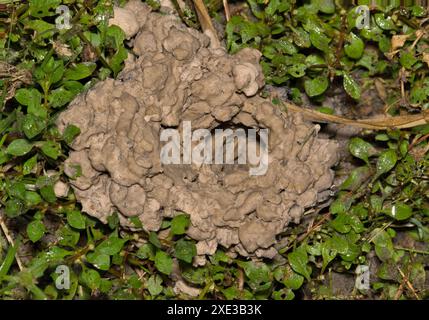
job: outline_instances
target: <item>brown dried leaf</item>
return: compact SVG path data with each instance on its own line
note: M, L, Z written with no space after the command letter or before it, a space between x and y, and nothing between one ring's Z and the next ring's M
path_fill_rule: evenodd
M382 80L377 78L374 82L376 90L378 94L381 99L381 100L386 101L387 97L387 95L386 90L384 84Z
M20 87L23 84L32 84L32 76L30 70L20 69L12 65L5 62L0 61L0 80L5 80L7 93L6 94L5 101L11 99L15 94L16 89Z
M54 41L53 46L54 49L56 53L60 56L65 57L69 57L73 56L73 52L68 45L62 43L58 41Z
M395 51L395 50L403 47L406 41L409 37L411 35L393 35L391 39L391 52Z
M423 62L425 62L429 67L429 53L424 52L422 58Z

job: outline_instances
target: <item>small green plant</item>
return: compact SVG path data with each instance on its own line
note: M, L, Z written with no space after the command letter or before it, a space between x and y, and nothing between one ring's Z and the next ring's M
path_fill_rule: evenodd
M357 168L343 173L341 167L336 172L344 178L330 207L307 213L312 223L289 226L279 243L283 243L278 259L253 261L228 255L221 247L202 267L191 264L197 253L196 243L186 235L190 220L186 214L178 213L174 218L164 220L160 232L129 231L120 229L118 215L111 215L106 226L83 213L72 192L57 196L55 185L65 180L62 163L66 159L70 143L79 133L79 128L70 125L61 135L55 126L55 118L74 97L99 81L118 74L127 55L124 32L117 27L108 27L107 20L112 14L112 1L36 0L24 1L2 0L0 4L0 233L0 299L240 299L349 298L376 297L390 299L423 299L429 296L425 271L429 249L429 155L429 125L409 130L394 130L352 138L348 146ZM262 65L269 83L288 87L291 98L299 103L303 92L315 102L323 104L327 93L337 80L352 99L362 101L362 89L382 77L386 101L390 111L427 109L429 92L426 11L416 6L404 11L393 7L371 11L371 28L359 30L355 26L353 9L346 10L333 1L247 0L249 10L233 15L226 27L227 47L232 53L244 47L257 47L263 54ZM345 297L335 291L334 274L352 276L358 265L374 265L369 289L356 289ZM56 29L56 8L61 4L70 7L70 29ZM189 286L187 292L175 291L172 280L178 271ZM63 274L56 271L60 265L68 272L68 285L62 282ZM138 228L143 227L138 219L131 217L130 222ZM209 8L221 10L220 2L213 1ZM192 13L184 12L192 23L195 19ZM153 7L158 7L157 1L150 1Z
M293 0L279 1L247 0L249 10L233 16L226 26L227 47L233 53L244 47L253 47L259 49L263 55L262 64L267 82L276 85L285 85L290 88L289 96L297 103L301 102L301 91L316 102L323 103L324 95L335 82L341 81L343 89L353 99L359 102L363 89L371 85L377 77L385 78L386 97L390 112L395 113L402 107L414 107L426 109L428 105L429 88L427 84L428 64L427 38L421 22L427 15L426 9L416 6L405 9L393 6L385 8L378 7L370 13L370 28L358 28L356 22L359 15L354 8L344 8L333 0L314 0L301 2ZM399 80L405 86L403 91L395 89Z

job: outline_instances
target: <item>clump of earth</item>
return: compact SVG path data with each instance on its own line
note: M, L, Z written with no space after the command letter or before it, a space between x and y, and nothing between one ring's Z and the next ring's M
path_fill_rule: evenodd
M196 240L198 258L213 254L220 245L230 253L244 256L273 258L277 253L277 236L285 231L290 223L299 223L305 211L326 200L329 196L334 176L332 168L338 161L337 142L317 136L320 126L304 121L300 115L285 114L268 100L262 98L257 94L264 85L262 70L259 64L260 52L253 49L244 49L234 55L229 55L224 48L214 45L207 35L186 27L176 16L150 12L150 8L139 1L131 1L123 8L115 8L115 17L109 22L123 28L133 48L123 70L116 79L107 79L75 99L60 116L57 123L61 132L70 124L78 126L81 132L74 142L64 168L83 211L105 223L110 215L117 213L122 226L132 228L136 226L129 219L136 216L146 231L159 231L164 218L169 218L185 213L190 216L190 226L186 232L189 237ZM259 175L250 175L249 171L256 163L212 164L208 163L166 164L161 161L161 151L165 144L160 138L162 131L174 129L182 136L186 123L191 123L192 130L205 129L212 133L220 129L268 131L268 156L266 173ZM261 146L262 138L248 143L248 149L253 142L256 151ZM184 141L179 141L179 147L184 147ZM192 141L192 146L198 145L199 141ZM234 151L240 147L235 142Z

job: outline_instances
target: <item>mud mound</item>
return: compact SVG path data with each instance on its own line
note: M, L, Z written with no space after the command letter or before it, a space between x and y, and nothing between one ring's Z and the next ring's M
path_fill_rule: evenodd
M337 146L335 142L317 137L319 127L303 121L299 116L285 117L273 104L255 95L264 84L259 62L260 52L247 48L232 57L224 49L211 47L209 37L186 27L174 17L153 13L140 2L131 1L125 9L118 9L113 23L120 25L133 40L134 55L129 57L124 70L116 80L108 79L74 100L66 111L59 116L58 125L61 131L70 123L81 128L81 133L72 146L73 150L65 164L65 171L71 178L70 182L84 211L104 222L114 212L119 212L121 225L131 226L129 217L138 216L146 230L158 231L164 217L172 217L183 212L190 214L191 222L188 235L197 241L198 255L213 254L219 244L233 252L246 256L273 257L276 253L276 235L284 231L290 222L299 223L305 209L326 198L333 179L332 167L337 161ZM260 133L268 128L268 157L266 171L258 175L248 174L256 163L214 164L198 161L187 164L165 164L159 155L167 142L161 142L161 134L167 129L176 129L181 135L186 133L186 123L192 124L192 130L202 129L211 133L219 129L242 130L256 129L258 138L246 144L257 149L264 142ZM186 149L183 141L178 141L182 157ZM241 147L235 143L235 151ZM193 140L192 147L199 143Z

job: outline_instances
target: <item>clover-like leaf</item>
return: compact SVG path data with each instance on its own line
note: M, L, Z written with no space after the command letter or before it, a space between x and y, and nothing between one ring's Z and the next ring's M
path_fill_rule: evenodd
M377 175L382 175L380 174L386 173L393 169L395 166L398 158L396 153L394 150L388 149L390 150L383 151L380 155L378 159L376 167L377 173Z
M306 92L309 97L312 97L320 95L326 91L329 85L329 81L327 77L321 76L319 76L313 79L307 79L304 83L304 87Z
M13 141L9 144L9 145L6 150L7 153L14 156L22 156L30 152L33 147L31 143L24 139L18 139Z
M156 253L154 260L155 262L155 266L160 272L165 274L169 276L172 271L173 267L173 261L171 257L165 252L159 249Z
M360 98L361 92L359 86L353 78L348 74L344 74L343 77L343 86L345 90L348 94L350 96L354 99L358 100Z
M290 253L288 255L288 259L289 263L294 271L300 274L305 277L308 281L310 281L311 271L311 267L308 266L308 257L307 252L305 248L305 246L301 246L296 249Z
M27 225L27 234L29 238L32 242L36 242L42 238L45 233L46 229L45 226L42 221L38 220L34 220Z

